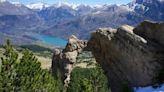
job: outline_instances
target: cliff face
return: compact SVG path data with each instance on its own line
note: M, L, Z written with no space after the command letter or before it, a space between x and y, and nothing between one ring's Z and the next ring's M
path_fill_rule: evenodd
M99 29L95 32L92 35L92 37L88 43L88 46L94 55L96 59L97 62L101 65L109 79L109 83L113 91L114 92L121 92L122 88L125 84L131 87L145 86L154 84L155 83L154 78L158 75L159 71L163 66L164 68L164 49L163 45L164 41L164 24L146 22L146 21L142 23L138 27L134 28L130 26L126 25L123 26L117 29L118 30L112 29Z
M72 66L76 60L79 51L83 49L92 51L93 54L96 60L102 67L105 73L108 78L109 84L112 90L112 92L122 92L122 90L125 86L132 87L145 86L152 85L156 83L155 79L161 69L164 68L164 24L162 23L153 23L146 21L139 25L135 28L132 27L127 25L123 25L123 26L117 29L107 28L101 28L96 31L97 32L92 33L91 38L87 43L87 47L85 46L83 41L79 40L75 37L72 37L77 39L73 43L69 39L68 45L67 45L65 50L63 50L62 55L61 53L62 59L58 60L53 59L53 62L60 61L64 62L64 68L62 69L66 70L70 70L69 71L64 71L63 75L64 74L66 74L68 78L73 68L69 69L65 67L68 66ZM76 44L78 43L82 44L80 45L82 46ZM70 54L73 53L75 54ZM70 57L65 57L68 56Z

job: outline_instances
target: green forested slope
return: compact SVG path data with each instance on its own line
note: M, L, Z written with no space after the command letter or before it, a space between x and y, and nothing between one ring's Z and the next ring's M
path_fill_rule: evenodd
M109 92L107 85L107 80L103 73L102 69L98 66L90 68L80 68L78 67L74 69L72 74L71 77L71 83L70 83L68 88L64 88L63 85L60 74L59 72L57 77L53 77L51 74L51 70L41 68L41 64L32 52L26 49L19 51L13 48L9 41L3 47L3 49L0 49L0 58L1 56L0 63L0 92Z

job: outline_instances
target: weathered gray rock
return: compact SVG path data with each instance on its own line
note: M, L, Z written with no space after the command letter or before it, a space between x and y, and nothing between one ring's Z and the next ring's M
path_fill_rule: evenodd
M134 29L134 33L136 33L136 34L141 36L145 38L146 40L150 40L150 43L152 41L159 44L164 45L164 23L154 23L149 21L145 21L143 22Z
M127 25L124 25L117 29L107 28L101 28L96 31L97 32L92 33L91 39L87 42L87 47L85 42L78 39L74 36L70 37L70 38L66 47L59 55L58 51L57 50L55 54L54 52L53 61L52 70L56 71L57 70L53 67L57 65L58 66L59 66L62 73L63 79L66 86L68 85L70 78L70 74L73 68L74 63L76 62L76 58L81 51L86 50L90 50L94 56L96 60L102 67L105 73L108 78L109 84L112 90L112 92L122 92L122 91L126 86L131 88L134 87L145 86L152 85L156 83L155 79L159 73L162 68L164 68L164 23L153 23L146 21L139 25L135 28L132 27Z
M164 24L152 23L146 22L144 22L136 28L131 27L127 25L125 25L121 27L114 31L110 29L98 29L96 32L92 33L91 39L90 39L88 43L88 47L92 52L95 57L97 62L101 65L105 72L109 80L109 83L112 89L112 92L121 92L123 88L125 85L131 87L146 86L151 85L155 83L154 79L157 75L162 67L164 67L164 48L162 44L164 43L164 29L163 31ZM133 33L133 29L135 30Z
M78 39L74 36L72 35L69 39L67 45L65 49L61 52L59 50L55 50L53 57L52 66L52 70L54 75L56 75L58 69L60 70L64 84L66 85L64 86L68 86L68 85L70 81L70 75L74 67L75 61L76 63L76 58L79 52L80 53L82 50L86 45L87 44L83 41Z

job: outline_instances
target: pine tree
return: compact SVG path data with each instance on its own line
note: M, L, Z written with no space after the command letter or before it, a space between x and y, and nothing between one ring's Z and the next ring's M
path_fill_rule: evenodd
M59 92L58 87L57 81L55 80L54 79L51 74L48 70L45 70L41 69L41 65L37 60L35 56L30 52L27 50L26 49L23 53L23 57L21 58L20 62L17 66L16 73L17 71L17 84L19 84L19 88L17 90L23 91L24 92L24 91L35 92Z
M95 92L93 90L93 86L91 80L86 79L88 78L83 78L81 81L81 85L80 83L81 87L81 92Z
M21 59L18 59L18 54L14 49L8 40L5 46L4 47L5 51L3 56L1 59L0 72L0 92L62 92L62 87L60 87L59 82L60 84L60 80L55 79L51 74L52 73L48 70L42 69L41 67L41 63L39 63L37 59L33 54L33 53L27 50L25 50L23 51L23 55Z
M109 91L108 87L107 83L108 85L107 80L107 79L103 72L102 67L101 69L100 65L96 64L96 68L92 69L94 70L92 71L91 72L92 77L91 75L92 84L94 88L93 87L94 91L95 92L109 92L110 90Z
M4 57L1 58L1 62L2 62L0 74L1 80L0 78L1 85L0 90L4 92L13 92L15 89L14 80L16 76L15 65L16 64L18 59L18 55L14 50L12 47L12 45L11 45L9 40L8 39L6 45L4 45L5 50Z
M103 71L100 66L99 67L97 64L95 68L75 68L72 73L71 76L71 81L68 88L67 92L110 92L110 90L108 88L107 83L107 79L105 75L104 76Z
M5 51L0 63L0 92L61 92L65 91L70 92L108 92L107 81L107 80L102 70L99 66L97 66L94 68L86 68L88 69L76 68L74 69L71 75L71 82L67 90L64 89L61 79L61 76L59 72L58 73L56 77L53 77L51 71L47 70L41 68L41 62L40 64L34 54L28 50L24 50L22 54L24 55L18 59L18 53L12 46L8 40L7 42L4 46Z

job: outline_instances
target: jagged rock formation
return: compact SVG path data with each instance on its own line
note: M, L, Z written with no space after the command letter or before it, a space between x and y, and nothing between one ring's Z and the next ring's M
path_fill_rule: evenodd
M61 52L57 49L57 51L56 49L53 56L52 67L52 71L54 75L56 74L58 70L56 69L59 69L61 73L63 81L64 81L64 85L67 86L68 86L68 85L70 81L70 75L73 69L74 65L75 64L77 55L79 54L86 45L85 41L80 40L75 37L76 36L71 36L68 41L66 48Z
M140 23L142 24L135 28L127 25L122 26L116 30L114 29L99 29L95 32L92 35L92 37L88 43L88 45L90 48L95 57L97 62L101 65L105 72L109 80L109 83L112 89L112 92L121 92L121 91L125 85L131 87L146 86L154 84L155 82L154 80L157 75L162 67L164 67L164 46L163 48L164 39L163 34L164 36L164 24L162 23L152 23L145 21L147 22Z
M73 68L73 64L76 62L76 58L79 52L83 49L92 51L93 54L96 60L102 67L109 81L109 84L112 90L112 92L122 92L125 86L126 87L131 87L129 88L135 87L152 85L156 83L155 77L159 74L160 69L164 68L164 23L153 23L146 21L139 25L135 28L132 27L127 25L123 25L123 26L117 29L107 28L101 28L96 31L97 32L92 33L91 38L88 42L86 47L84 42L80 40L73 36L70 38L66 47L63 51L62 53L58 54L58 53L54 55L53 62L62 62L64 72L63 70L63 75L66 76L65 81L66 85L70 79L70 74ZM56 57L60 56L60 58Z

